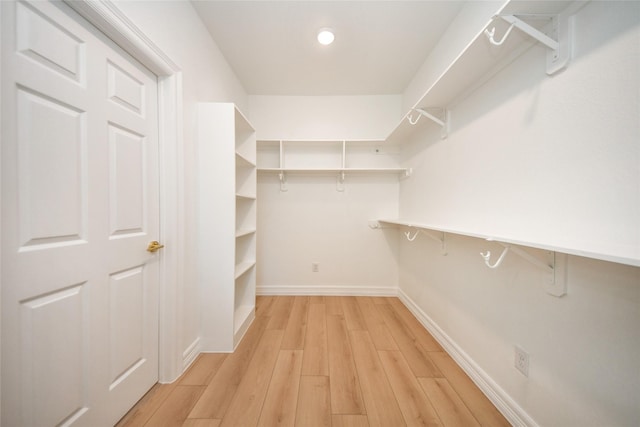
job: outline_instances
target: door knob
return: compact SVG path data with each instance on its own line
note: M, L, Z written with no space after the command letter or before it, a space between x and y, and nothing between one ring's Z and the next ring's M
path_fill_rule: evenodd
M164 247L165 246L161 244L157 241L151 241L148 246L146 251L153 252L151 253L155 252Z

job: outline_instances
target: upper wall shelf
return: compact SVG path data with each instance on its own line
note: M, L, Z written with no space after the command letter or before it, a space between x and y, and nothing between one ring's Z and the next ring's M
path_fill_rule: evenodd
M421 116L427 116L419 123L432 123L442 127L442 138L446 137L448 132L448 109L464 96L480 85L533 45L548 36L560 44L559 53L550 51L548 58L548 73L552 74L565 66L568 60L569 34L566 23L569 16L577 11L585 2L559 1L511 1L498 10L495 16L485 24L465 47L435 80L431 82L422 96L402 118L386 139L387 143L396 144L405 142L419 124L411 125ZM494 33L494 39L499 41L509 31L508 35L500 45L491 42L485 31ZM529 33L525 31L528 27L532 28ZM512 23L515 28L510 29Z
M282 191L287 191L286 174L328 174L337 176L337 191L343 191L346 174L368 174L372 173L395 174L405 178L410 175L411 169L397 167L397 159L381 148L382 141L334 141L258 141L258 173L264 173L278 174Z

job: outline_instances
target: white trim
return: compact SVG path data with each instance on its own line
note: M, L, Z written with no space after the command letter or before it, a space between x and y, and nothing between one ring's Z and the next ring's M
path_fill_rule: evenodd
M2 218L2 191L0 191L0 240L1 242ZM2 61L0 57L0 101L2 100ZM2 339L0 339L0 378L2 378L2 370L1 368L2 364ZM0 245L0 278L2 277L2 261L2 251L1 249L2 245ZM2 387L0 387L0 420L2 420L2 406L1 402L3 402L1 392ZM2 107L0 102L0 135L2 135ZM2 155L1 157L2 150L0 150L0 178L2 175ZM2 307L1 294L2 296L2 283L1 278L0 281L0 307ZM2 32L0 27L0 53L3 47L2 42ZM3 18L2 15L2 7L0 4L0 26ZM0 338L2 329L1 320L0 321Z
M66 4L145 66L158 76L158 98L160 165L160 237L165 246L161 257L159 347L159 383L173 382L183 371L183 358L179 348L181 325L181 296L177 288L183 276L183 210L184 204L181 198L183 182L182 75L179 67L109 0L64 0Z
M197 357L200 353L201 345L201 339L202 338L198 337L189 345L182 355L182 368L185 373L191 364L195 361Z
M394 286L387 287L347 286L258 286L255 294L264 296L268 295L295 296L309 295L314 296L398 296L398 288Z
M398 297L401 301L440 344L452 358L496 407L507 419L513 426L532 427L538 427L538 424L508 395L506 391L499 386L472 358L425 313L418 306L409 296L400 289L398 289Z
M181 69L154 43L110 0L64 0L64 2L99 30L106 35L128 53L158 76L171 76Z

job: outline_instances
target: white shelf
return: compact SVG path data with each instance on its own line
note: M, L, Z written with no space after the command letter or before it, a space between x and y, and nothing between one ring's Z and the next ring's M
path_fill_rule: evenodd
M238 152L236 152L236 166L238 167L251 168L256 166L255 163L249 160Z
M235 268L235 279L237 279L246 273L252 268L255 266L256 262L252 260L248 261L243 261L236 265Z
M477 233L436 225L417 222L405 219L379 219L378 222L383 226L385 224L397 227L409 227L460 235L494 241L503 243L529 247L543 250L596 259L611 262L634 266L640 266L640 259L635 258L623 257L611 254L583 250L578 248L551 245L540 242L529 241L525 241L502 236Z
M285 174L312 174L321 175L336 174L340 175L353 174L395 174L406 177L410 175L410 169L398 167L396 159L393 152L390 153L381 149L382 141L369 141L359 140L353 141L341 140L277 141L258 141L258 166L257 170L259 174L280 174L282 179Z
M249 200L256 200L256 196L245 194L236 194L236 198L238 199Z
M252 229L240 229L236 230L236 238L238 238L242 237L256 233L256 229L254 228Z
M402 118L385 140L390 144L397 144L405 142L408 136L412 134L416 128L425 124L436 125L424 117L417 125L411 125L406 117L416 108L428 110L432 108L446 109L452 106L468 93L491 77L536 43L535 39L517 30L512 31L503 44L499 46L492 45L484 34L485 28L496 26L496 34L504 34L509 26L501 19L493 19L485 24L465 47L435 80L429 84L422 96ZM498 10L495 15L542 15L555 16L569 7L574 1L511 1ZM542 20L537 22L532 21L532 25L540 27L549 23Z
M282 172L291 173L307 173L311 174L316 173L320 174L323 173L377 173L408 174L410 169L404 168L258 168L258 172L263 173L278 173Z

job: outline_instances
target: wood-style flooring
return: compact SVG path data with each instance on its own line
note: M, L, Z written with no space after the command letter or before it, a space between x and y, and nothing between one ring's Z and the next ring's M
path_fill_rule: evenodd
M509 423L397 298L363 297L263 296L257 298L256 319L233 354L201 354L185 374L173 384L155 386L120 422L117 426L178 426L201 427L226 426L331 426L335 427L350 426L508 426Z

